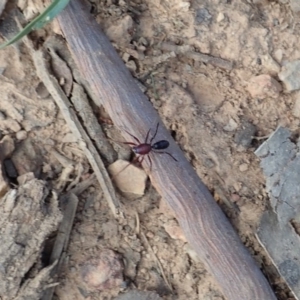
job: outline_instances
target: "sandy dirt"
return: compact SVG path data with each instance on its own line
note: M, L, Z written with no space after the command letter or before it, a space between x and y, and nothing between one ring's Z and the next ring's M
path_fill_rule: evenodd
M268 197L264 189L265 181L257 159L253 152L264 140L252 138L268 136L281 124L297 133L299 122L294 106L298 92L286 92L277 75L285 62L296 60L300 58L299 33L299 22L288 3L261 1L250 2L218 0L206 1L157 1L99 1L91 1L90 11L99 22L132 73L144 86L145 92L189 160L231 222L265 274L279 299L293 299L256 239L255 234L261 215L268 207ZM173 215L148 180L144 196L137 198L122 198L126 216L121 222L115 220L98 185L89 188L80 196L78 208L62 273L56 280L59 284L55 291L57 299L113 299L122 292L132 289L154 291L163 299L219 300L224 299L217 285L185 241ZM31 58L23 44L5 49L0 52L0 127L1 137L10 136L14 141L14 149L11 158L19 175L33 171L36 177L47 181L48 185L63 192L70 182L80 174L82 180L90 175L90 168L78 144L72 141L72 136L63 118L53 100L36 75ZM275 83L274 91L255 98L249 91L249 84L256 75L269 74L283 87L282 92ZM233 70L228 70L193 59L184 46L189 49L233 62ZM75 165L61 187L64 167L53 153L55 149ZM101 119L104 130L114 137L115 127ZM128 158L128 148L118 153L119 158ZM139 217L140 234L136 233L136 211ZM40 36L46 35L46 31L40 30Z

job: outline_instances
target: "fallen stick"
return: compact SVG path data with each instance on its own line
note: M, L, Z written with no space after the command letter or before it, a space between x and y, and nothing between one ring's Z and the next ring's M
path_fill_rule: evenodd
M69 100L58 83L54 76L49 73L43 51L41 50L35 51L31 41L26 37L24 37L24 41L30 52L38 75L55 101L71 131L77 139L79 144L84 152L96 175L98 181L103 191L105 197L115 217L122 217L122 213L119 200L117 198L110 177L99 154L80 122Z
M73 225L78 203L78 199L76 195L72 193L69 193L68 203L67 204L64 212L64 216L62 221L58 229L58 233L51 254L49 263L52 264L56 261L60 262L53 268L51 274L52 278L56 274L60 273L61 266L63 263L63 259L62 252L67 250L69 239ZM47 289L43 295L42 300L51 300L56 286L54 286Z
M233 62L220 58L198 52L193 51L191 46L187 45L179 46L171 43L165 42L163 42L159 44L159 48L164 51L171 51L176 53L177 54L181 54L186 56L197 61L213 65L220 68L231 71L233 67Z
M276 298L269 284L221 210L171 137L165 127L160 126L159 138L170 141L169 150L178 161L176 162L166 155L152 155L153 168L150 177L153 185L174 211L187 239L216 280L222 290L225 297L230 300L267 300ZM124 129L143 140L148 130L154 126L160 118L146 97L140 90L126 67L99 26L90 14L81 0L72 0L58 18L61 28L80 71L99 101L98 105L103 105L116 126L120 128L125 138L129 138ZM148 162L144 160L143 167L149 168Z

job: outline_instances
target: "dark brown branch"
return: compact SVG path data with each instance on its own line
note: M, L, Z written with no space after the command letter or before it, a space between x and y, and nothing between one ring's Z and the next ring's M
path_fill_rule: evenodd
M231 300L263 300L276 299L275 295L253 259L242 243L227 219L195 172L165 128L161 126L158 138L170 141L170 153L179 161L176 162L166 155L153 155L153 168L150 176L152 183L164 199L174 211L183 230L188 240L221 287L225 297ZM149 128L153 128L159 120L158 115L146 97L140 90L122 61L101 29L92 18L81 0L72 0L65 10L59 17L59 22L74 58L83 76L89 83L94 94L99 100L99 105L103 105L115 124L122 132L125 138L130 137L121 129L126 129L142 140L145 136ZM148 168L148 162L144 162L143 166Z

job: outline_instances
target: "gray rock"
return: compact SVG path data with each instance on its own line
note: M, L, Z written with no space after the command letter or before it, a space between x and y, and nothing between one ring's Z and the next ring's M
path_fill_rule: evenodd
M286 88L286 90L290 92L293 91L300 89L300 60L294 60L296 61L289 62L284 65L281 71L278 75L279 79L283 82Z
M201 8L196 10L196 14L195 18L196 24L201 24L205 23L208 24L212 18L211 14L209 12L206 8Z
M300 202L300 187L299 183L300 173L300 155L299 151L300 141L296 143L291 140L291 135L290 130L280 127L269 137L269 139L258 148L255 153L261 160L261 166L266 179L266 189L270 197L271 209L265 212L260 223L257 234L258 239L269 255L281 276L285 280L292 291L296 299L300 299L300 255L299 251L300 247L299 230Z
M246 148L249 148L251 144L254 135L255 135L257 128L256 130L256 126L249 122L244 122L241 127L237 132L235 135L234 139L235 143L242 146Z
M300 11L300 1L298 0L290 0L290 4L291 10L295 13L299 13Z

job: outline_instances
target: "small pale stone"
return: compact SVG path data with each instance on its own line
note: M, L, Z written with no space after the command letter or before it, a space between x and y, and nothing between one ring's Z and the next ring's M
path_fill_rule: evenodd
M265 68L273 75L277 75L280 71L281 68L279 64L275 61L271 55L267 54L263 56L262 57L262 63Z
M173 239L178 240L182 240L183 242L187 242L187 241L181 228L174 222L170 222L166 224L164 224L164 227L166 231L170 236Z
M22 185L31 180L35 178L35 176L33 172L28 172L30 173L26 173L21 175L17 177L17 182L18 180L19 185Z
M132 60L131 60L127 62L126 65L129 70L135 72L137 69L137 67L134 61Z
M274 51L274 57L277 61L277 62L281 63L283 57L283 53L282 49L278 49Z
M269 97L273 98L277 98L282 90L282 88L280 84L274 79L269 75L265 74L257 76L256 76L250 79L248 86L248 90L252 97L254 98L258 98L263 99Z
M148 231L146 235L148 238L152 239L154 236L154 234L150 231Z
M122 160L118 160L112 164L108 168L109 172L114 179L114 181L119 189L123 192L133 194L140 196L144 194L145 187L146 185L147 175L144 170L137 167L131 164L127 161Z
M293 106L292 113L295 117L300 118L300 91L299 91L295 93L295 101Z
M22 130L18 132L17 131L16 136L17 140L25 140L27 137L27 132L24 130Z
M239 166L239 170L242 172L244 172L248 170L248 165L245 163L244 163Z
M11 156L15 149L15 146L14 141L10 135L7 135L3 137L0 142L0 156L1 160L7 159L6 158Z
M230 132L231 132L237 129L238 125L235 121L231 118L228 123L228 124L223 127L224 130Z
M123 60L126 64L129 60L130 56L131 55L125 52L122 57Z
M216 21L219 23L223 21L225 17L224 13L220 12L217 17Z
M185 251L193 261L198 262L200 262L200 259L198 255L195 250L190 247L189 244L185 244L185 246L183 248Z

